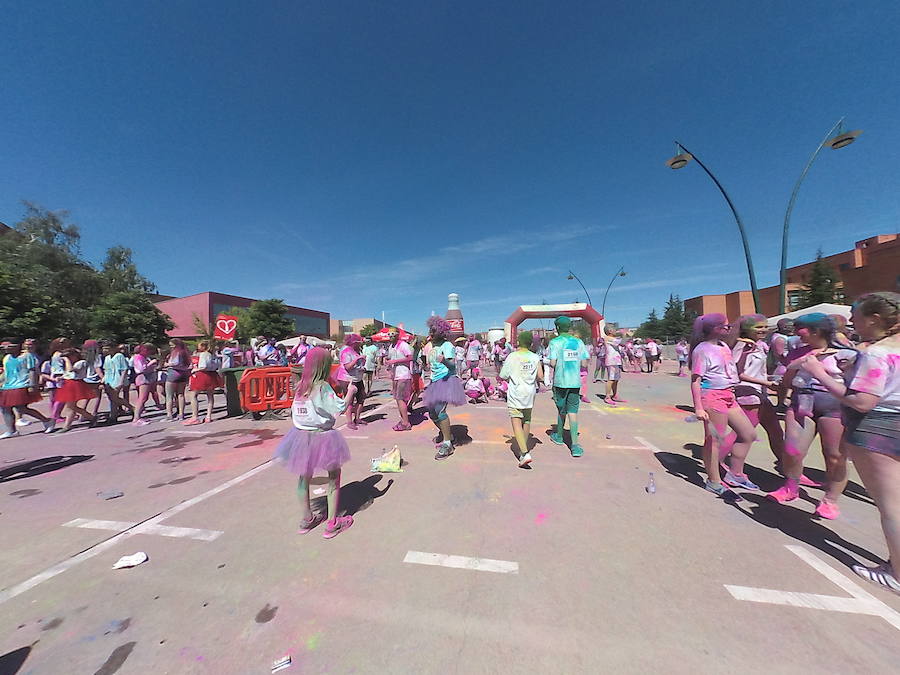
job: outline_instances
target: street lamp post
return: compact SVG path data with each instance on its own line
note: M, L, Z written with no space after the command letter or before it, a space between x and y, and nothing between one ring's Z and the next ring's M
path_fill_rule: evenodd
M601 314L605 319L605 306L608 294L612 285L617 278L626 276L626 272L624 270L624 266L622 266L613 276L605 292L602 304Z
M786 276L789 226L791 214L802 183L820 151L827 145L833 149L840 149L852 143L862 132L858 130L847 132L841 130L845 118L841 118L828 132L823 140L810 157L795 185L786 210L783 229L779 293L779 314L785 313L786 307Z
M761 312L758 289L749 244L743 223L731 199L719 181L696 155L692 153L679 142L675 141L676 145L682 152L666 162L667 166L675 170L682 168L688 164L692 159L702 168L718 188L728 204L736 221L740 234L749 276L755 311Z
M581 286L587 296L588 304L592 305L590 296L585 287L579 278L570 270L567 279L570 280L576 280Z

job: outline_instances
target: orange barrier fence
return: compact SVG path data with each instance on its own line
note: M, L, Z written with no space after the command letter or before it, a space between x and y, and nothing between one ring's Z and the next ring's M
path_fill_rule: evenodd
M294 394L291 367L269 367L251 368L244 371L238 386L240 394L241 407L245 410L253 412L264 412L268 410L274 410L291 408Z

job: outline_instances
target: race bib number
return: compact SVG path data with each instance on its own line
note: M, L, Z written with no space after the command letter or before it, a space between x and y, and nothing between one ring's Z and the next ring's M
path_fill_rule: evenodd
M294 403L292 407L293 407L293 415L298 417L304 419L309 415L308 408L308 403Z
M563 352L563 361L580 361L578 350L565 349Z

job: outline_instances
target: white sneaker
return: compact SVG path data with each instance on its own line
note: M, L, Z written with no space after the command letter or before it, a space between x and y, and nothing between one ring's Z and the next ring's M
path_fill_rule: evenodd
M50 420L44 422L44 433L50 434L55 430L56 424L55 420Z
M15 423L15 426L20 427L25 427L31 424L33 420L23 418L19 418Z
M521 456L519 462L519 467L524 467L532 462L531 454L527 452Z
M18 437L21 435L16 431L8 431L1 434L0 435L0 439L4 439Z

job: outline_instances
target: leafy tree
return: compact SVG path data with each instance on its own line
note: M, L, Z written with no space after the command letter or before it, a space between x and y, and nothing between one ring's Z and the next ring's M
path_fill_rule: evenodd
M294 322L286 316L287 308L282 299L267 299L254 302L246 312L244 319L244 327L245 333L248 337L255 337L261 335L278 340L294 335L297 331Z
M107 250L106 257L101 268L101 274L110 292L134 290L146 293L154 293L158 290L154 284L138 272L137 268L132 259L133 252L130 248L116 245Z
M0 270L0 337L36 337L46 341L58 336L58 318L62 309L57 300L39 280L4 265Z
M360 335L364 338L375 334L378 330L375 324L369 324L365 326L360 330Z
M250 339L259 335L258 333L252 333L249 329L247 319L249 309L245 307L232 306L223 313L227 315L236 317L237 323L235 337L241 344L249 344Z
M822 303L833 303L839 299L840 293L837 276L833 268L823 259L822 250L819 249L803 291L798 309L809 307Z
M167 340L166 332L174 327L172 321L155 306L146 294L135 290L113 292L103 298L96 306L91 316L90 324L91 334L101 338L108 339L118 342L134 343L145 342L160 344Z
M683 303L678 295L670 294L661 321L662 337L669 337L676 338L690 334L690 326L685 315Z
M633 336L644 338L652 337L656 339L664 337L663 323L659 318L654 307L650 312L647 319L635 331Z

